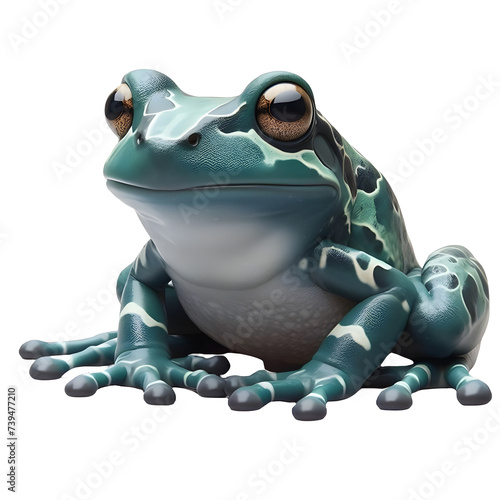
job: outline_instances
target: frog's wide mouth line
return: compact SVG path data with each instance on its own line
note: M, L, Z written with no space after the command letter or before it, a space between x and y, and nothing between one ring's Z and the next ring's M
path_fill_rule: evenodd
M329 187L335 191L339 191L335 186L328 184L301 184L271 183L246 183L232 184L228 183L222 184L211 184L174 189L156 189L148 187L139 186L110 179L106 179L107 186L111 191L115 188L122 191L141 191L153 193L176 193L190 191L204 190L208 191L217 189L221 189L240 188L238 189L251 188L273 187L280 188L300 188Z

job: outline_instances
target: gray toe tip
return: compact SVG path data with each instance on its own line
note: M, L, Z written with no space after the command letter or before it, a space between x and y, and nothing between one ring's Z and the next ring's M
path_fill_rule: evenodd
M476 379L468 382L461 386L457 391L457 398L462 405L482 405L487 403L492 399L492 394L490 389L487 384L481 381Z
M229 397L228 402L229 406L232 410L241 411L250 411L259 409L263 407L264 405L263 401L260 399L256 393L245 388L236 391Z
M65 391L67 395L74 397L87 397L93 395L97 391L98 387L97 383L92 377L84 375L79 375L68 383L65 387Z
M316 399L312 398L306 398L296 404L292 410L292 413L295 419L303 421L314 421L323 419L327 413L326 405L322 402Z
M20 356L25 359L36 359L49 353L46 350L46 342L41 341L37 340L29 340L22 345L19 350Z
M198 394L203 397L226 397L225 388L225 381L216 375L208 375L200 381L196 389Z
M30 368L30 374L34 379L43 380L50 380L60 378L63 374L67 372L69 368L67 364L62 360L57 360L52 358L46 357L41 357L34 362Z
M221 375L227 372L230 368L230 364L228 360L225 356L215 356L209 360L205 369L207 372L217 375Z
M380 409L387 410L404 410L410 408L412 405L412 399L411 395L407 391L402 388L396 387L390 387L381 392L377 399L377 405Z
M147 388L144 392L144 401L151 405L170 405L174 403L176 398L175 393L171 387L165 384L154 384Z

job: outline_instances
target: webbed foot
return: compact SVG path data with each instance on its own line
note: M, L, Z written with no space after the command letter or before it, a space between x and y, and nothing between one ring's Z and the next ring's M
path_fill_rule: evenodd
M419 390L427 388L440 388L451 387L455 389L458 401L463 405L480 405L488 403L492 397L491 391L487 384L471 376L466 365L459 362L454 363L432 362L424 362L408 367L385 367L380 372L382 377L387 377L392 373L393 375L400 374L403 369L403 375L398 376L397 382L382 391L377 398L378 407L385 410L401 410L410 408L412 404L412 394ZM378 382L376 373L374 379L370 380L371 384Z
M227 377L226 382L226 391L230 396L228 402L231 409L239 411L249 411L259 409L272 401L280 401L297 402L291 411L296 419L308 421L321 419L325 417L327 411L326 406L327 401L339 400L351 394L348 388L350 386L349 379L345 373L338 369L318 361L314 360L305 364L301 370L279 373L268 372L264 370L259 371L247 377Z
M27 341L20 349L21 356L26 359L35 359L29 371L34 379L47 380L59 378L72 368L84 366L97 366L112 365L102 371L79 375L66 385L65 390L68 395L76 397L86 397L94 394L98 389L110 385L119 385L139 388L144 391L144 400L150 404L172 404L175 400L175 394L172 387L182 387L190 389L205 397L222 397L226 395L224 390L225 382L218 376L229 369L229 361L223 356L206 357L191 355L170 360L166 350L143 348L125 352L115 358L117 332L111 332L86 339L62 342L46 342L35 340ZM64 359L53 356L66 355Z
M117 358L114 365L101 372L97 372L80 375L68 383L65 389L68 396L83 397L92 395L100 388L111 385L118 385L138 388L144 390L144 400L150 404L172 404L175 400L174 387L181 387L190 389L205 397L225 397L224 382L218 375L211 374L204 370L198 369L193 371L184 368L168 358L166 351L152 348L141 348L122 353Z

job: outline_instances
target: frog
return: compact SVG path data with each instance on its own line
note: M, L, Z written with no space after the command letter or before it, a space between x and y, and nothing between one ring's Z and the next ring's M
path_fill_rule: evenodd
M20 347L20 356L33 360L30 376L42 380L58 379L74 367L105 367L75 376L64 388L69 397L88 397L107 386L126 386L142 390L146 404L171 405L177 398L173 388L187 388L203 397L226 398L232 411L257 411L272 401L293 402L292 414L297 420L312 421L325 418L328 402L344 400L366 387L381 389L375 402L382 410L403 410L412 407L414 393L422 389L453 388L461 405L485 405L493 397L487 384L469 374L477 359L489 314L488 281L483 267L467 248L456 244L433 251L422 267L417 261L397 199L386 178L334 128L317 109L312 89L301 76L284 70L266 73L253 80L238 97L196 97L185 93L167 76L155 70L136 70L126 74L104 103L107 123L119 139L104 166L104 177L111 193L134 210L150 238L134 261L121 272L116 283L120 310L118 329L81 340L56 341L29 340ZM223 376L230 368L226 353L243 354L261 359L265 368L250 374ZM397 365L383 363L394 352L409 363Z

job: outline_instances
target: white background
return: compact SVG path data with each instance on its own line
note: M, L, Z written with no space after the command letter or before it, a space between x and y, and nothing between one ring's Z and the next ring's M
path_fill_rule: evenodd
M498 10L495 1L315 1L211 0L190 2L146 0L48 2L51 16L43 14L42 1L7 2L2 14L2 87L0 221L2 359L3 381L18 386L18 497L23 499L118 498L159 498L225 500L334 497L348 499L468 498L489 490L488 499L497 494L500 426L498 367L499 336L498 293L500 278L497 243L500 89ZM306 423L293 420L290 403L274 403L257 412L231 412L225 399L209 400L178 388L177 401L168 411L145 405L140 391L118 387L103 389L91 398L68 398L62 389L74 374L46 383L27 377L30 362L21 360L16 351L28 339L80 338L116 328L119 305L111 296L116 274L133 259L147 238L134 213L106 190L101 168L116 142L112 133L100 133L104 101L127 71L151 67L167 73L186 92L197 95L237 95L256 75L279 68L303 75L314 90L318 108L346 138L392 180L418 257L422 263L430 252L446 244L464 244L474 252L489 274L493 307L490 322L474 374L488 382L495 396L486 407L461 407L451 390L424 391L415 395L413 408L405 412L382 412L375 405L378 390L365 390L348 400L328 405L328 416L320 422ZM260 361L233 356L231 373L245 374L261 367ZM85 154L58 177L55 167L67 164L69 151L78 149ZM433 146L429 142L436 128L443 130L441 143ZM427 143L427 155L418 154L416 141ZM412 158L414 168L401 169L402 158ZM482 79L490 80L490 92L479 86ZM460 106L469 114L457 119ZM91 300L100 310L89 313Z

